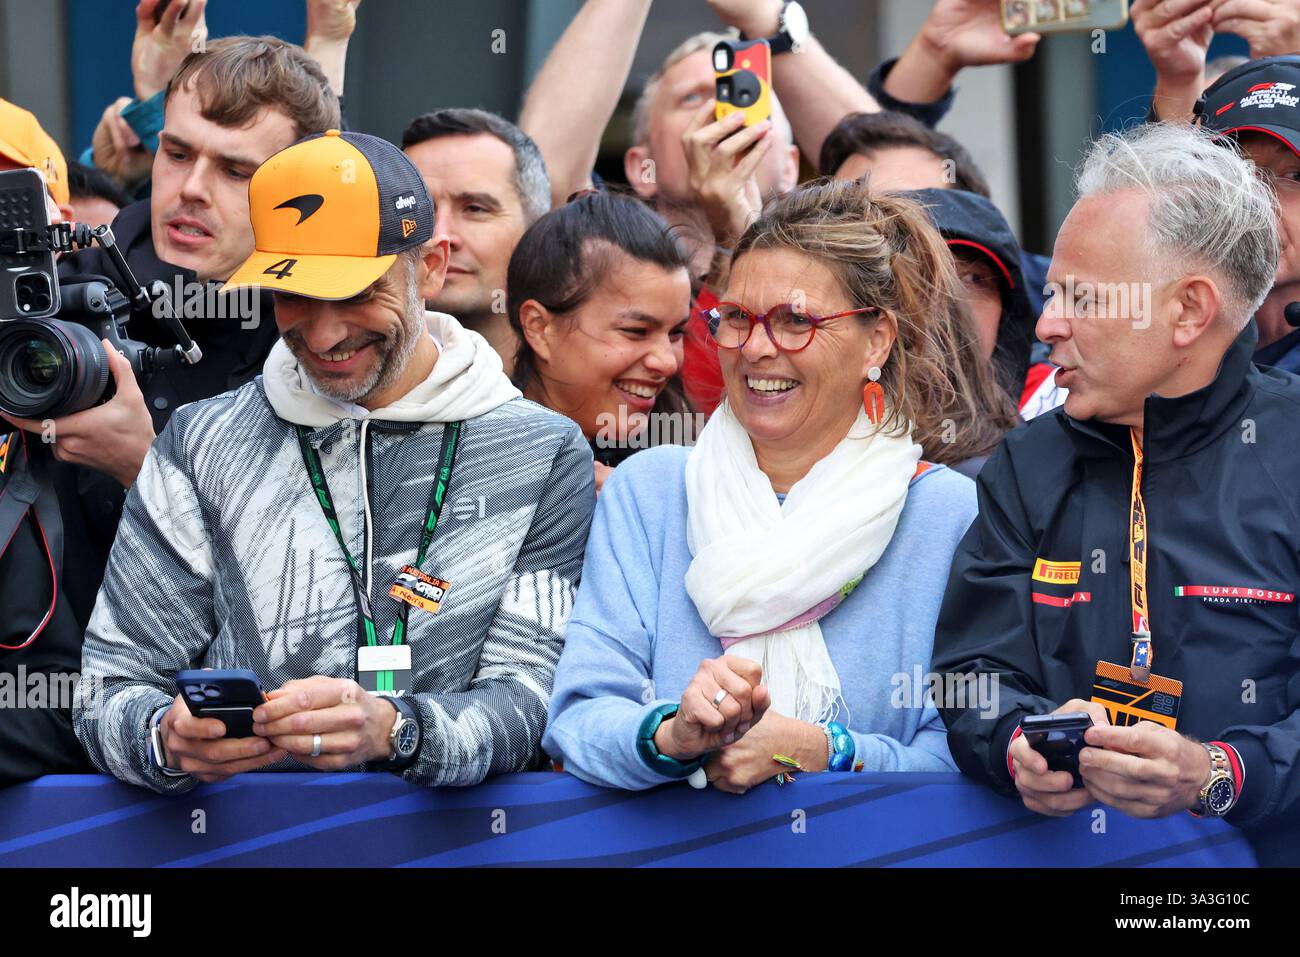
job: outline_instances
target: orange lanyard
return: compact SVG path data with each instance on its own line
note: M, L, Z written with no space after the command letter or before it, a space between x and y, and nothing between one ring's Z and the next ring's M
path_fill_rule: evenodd
M1135 460L1132 484L1129 541L1132 615L1132 656L1130 664L1130 675L1134 681L1144 683L1149 679L1153 656L1153 647L1148 616L1146 573L1148 542L1145 508L1141 491L1143 467L1143 451L1132 428L1130 434Z

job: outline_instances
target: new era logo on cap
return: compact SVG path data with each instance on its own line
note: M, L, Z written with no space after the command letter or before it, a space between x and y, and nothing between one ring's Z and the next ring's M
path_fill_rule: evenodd
M319 299L346 299L364 290L386 272L399 252L422 245L433 236L434 207L418 171L397 147L383 139L365 134L332 130L305 138L271 157L253 175L248 192L256 250L228 281L230 286L254 285Z

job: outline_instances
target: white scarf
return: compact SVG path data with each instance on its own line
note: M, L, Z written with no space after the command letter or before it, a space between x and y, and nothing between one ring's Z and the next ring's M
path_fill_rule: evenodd
M879 558L892 538L922 451L911 439L910 425L902 435L880 433L862 410L846 437L791 488L783 504L778 502L768 478L760 469L749 437L725 401L708 421L687 461L688 543L693 559L685 578L685 587L711 634L722 639L725 652L760 663L775 711L810 723L836 719L843 705L839 678L831 662L818 620L844 599Z
M427 330L439 346L439 357L429 377L387 407L370 411L368 418L407 422L449 422L473 419L520 395L504 373L501 358L482 335L461 325L454 317L443 313L425 312ZM263 384L269 402L280 417L292 423L314 429L327 427L340 419L352 417L349 404L339 402L317 392L282 338L274 345L263 367Z

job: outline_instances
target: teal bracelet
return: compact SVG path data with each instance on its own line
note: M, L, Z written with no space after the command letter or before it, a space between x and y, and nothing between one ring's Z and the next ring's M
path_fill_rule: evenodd
M845 726L838 722L830 722L823 726L823 730L826 735L828 744L828 770L838 772L853 770L856 746L852 737Z
M660 753L654 742L655 735L662 722L674 716L680 707L676 704L666 704L657 706L649 712L639 728L637 740L637 752L644 764L653 771L669 779L681 779L689 776L702 766L703 757L685 763Z

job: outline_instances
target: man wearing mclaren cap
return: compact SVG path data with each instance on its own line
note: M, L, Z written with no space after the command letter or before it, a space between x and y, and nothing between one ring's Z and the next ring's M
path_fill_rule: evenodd
M1285 55L1254 60L1227 72L1198 100L1194 112L1204 127L1232 137L1274 186L1279 202L1283 249L1274 286L1255 316L1260 338L1254 361L1300 374L1300 330L1287 320L1287 306L1300 299L1300 102L1300 55ZM1300 325L1300 305L1290 313L1296 325Z
M490 774L528 769L535 760L594 503L590 449L573 423L526 400L509 384L495 350L451 316L424 311L421 288L444 277L449 246L432 240L434 208L417 170L396 147L376 137L332 130L301 140L259 166L248 191L256 248L229 282L271 289L280 336L259 378L235 391L179 409L156 441L132 490L85 642L82 672L103 678L106 691L96 711L75 713L77 731L95 765L129 782L168 792L254 769L384 769L422 785L474 784ZM221 721L194 718L173 684L173 671L199 667L252 670L269 695L253 713L252 735L226 738Z

